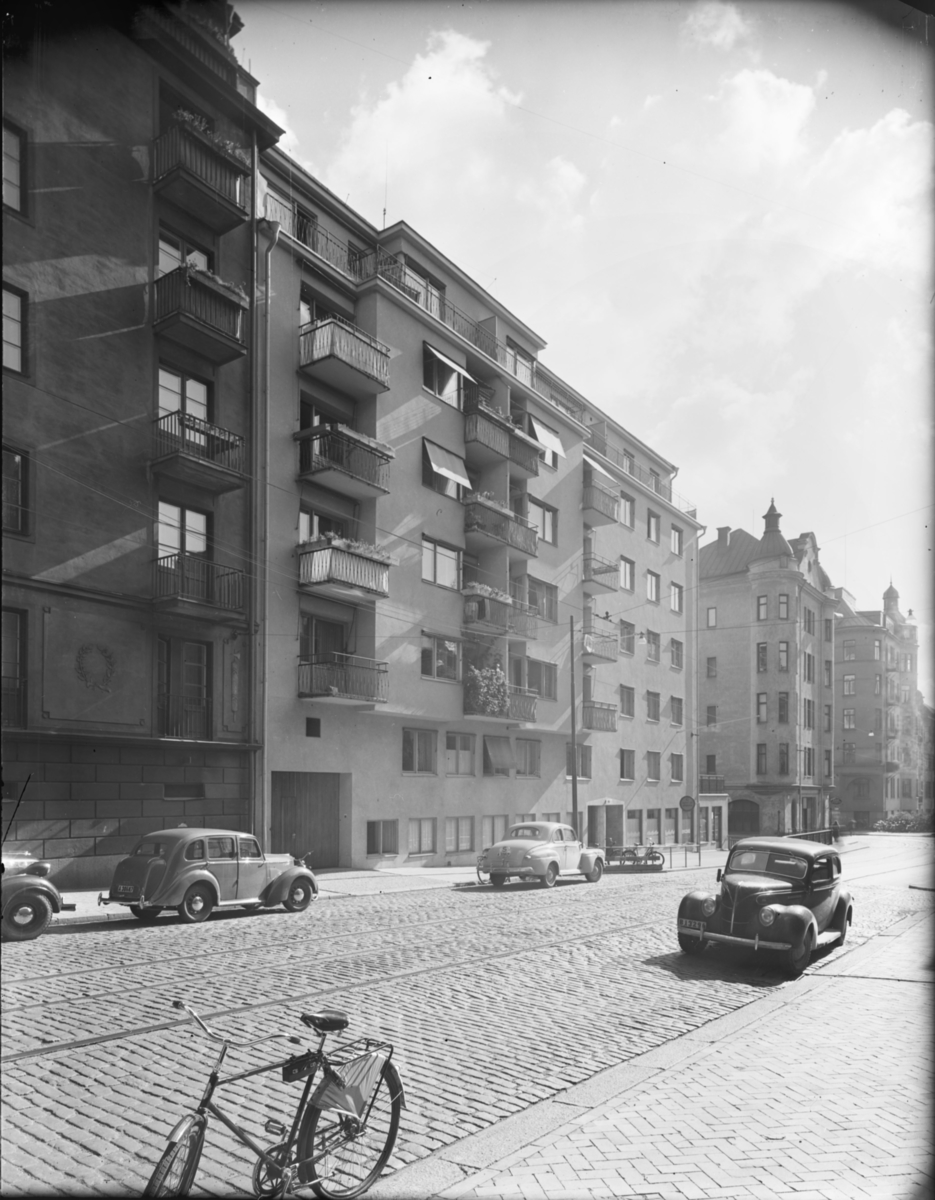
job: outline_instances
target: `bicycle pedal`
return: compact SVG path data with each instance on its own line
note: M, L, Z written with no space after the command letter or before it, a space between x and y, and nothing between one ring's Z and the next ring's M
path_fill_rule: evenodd
M264 1127L266 1132L277 1137L284 1138L287 1131L284 1125L273 1119L268 1119Z

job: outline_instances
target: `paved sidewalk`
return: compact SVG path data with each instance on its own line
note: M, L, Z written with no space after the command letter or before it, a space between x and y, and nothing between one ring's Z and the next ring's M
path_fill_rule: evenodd
M870 941L741 1009L573 1088L381 1180L372 1191L374 1199L433 1197L457 1200L515 1197L527 1200L585 1200L632 1196L647 1200L775 1200L913 1200L932 1195L933 1173L930 1139L932 988L934 977L932 914L909 916Z

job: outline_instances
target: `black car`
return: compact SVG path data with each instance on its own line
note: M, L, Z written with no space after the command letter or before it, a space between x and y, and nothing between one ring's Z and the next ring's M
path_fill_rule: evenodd
M0 886L2 910L2 936L5 941L25 941L38 937L49 925L54 913L76 910L75 904L65 904L56 886L47 878L51 870L50 863L34 859L28 854L4 857L2 865L2 882Z

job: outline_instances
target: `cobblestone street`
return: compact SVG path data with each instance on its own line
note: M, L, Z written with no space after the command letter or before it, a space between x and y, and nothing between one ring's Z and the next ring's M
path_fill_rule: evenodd
M770 966L714 954L690 960L675 948L674 917L679 897L693 885L714 883L712 869L635 877L608 874L597 888L571 880L549 891L532 886L447 888L321 899L308 913L223 914L200 926L182 926L170 917L148 926L126 922L60 925L35 942L3 947L3 1193L123 1194L141 1191L179 1114L199 1096L212 1057L209 1047L170 1007L181 997L235 1037L301 1033L299 1014L323 1005L345 1009L351 1018L348 1036L381 1035L393 1042L408 1101L391 1167L401 1183L430 1156L448 1155L457 1180L474 1195L765 1195L731 1167L746 1149L735 1122L763 1131L756 1152L771 1159L845 1153L830 1134L809 1133L769 1106L770 1086L780 1083L835 1110L841 1130L860 1129L869 1157L892 1154L914 1118L898 1116L928 1077L928 1054L919 1055L929 1018L930 981L902 985L890 978L867 983L847 970L848 960L889 928L931 913L931 893L894 886L892 876L861 883L856 858L850 860L857 917L846 947L816 958L803 980L790 982ZM641 1065L687 1046L694 1052L680 1072L630 1093L630 1107L599 1109L615 1093L599 1086L584 1110L565 1109L556 1127L579 1115L582 1123L488 1178L471 1183L452 1148L469 1138L489 1136L639 1058ZM251 1154L217 1128L209 1137L197 1186L211 1195L250 1194ZM275 1076L229 1088L230 1113L263 1143L266 1118L279 1117L297 1094ZM752 1051L705 1041L705 1028L765 999L781 1014ZM721 1168L695 1184L677 1149L716 1116ZM615 1182L569 1174L612 1144ZM862 1063L885 1064L915 1041L884 1091ZM841 1045L832 1045L813 1021L832 1005ZM742 1081L739 1096L720 1089L727 1074ZM860 1193L803 1191L797 1194L833 1197ZM391 1175L373 1193L394 1194ZM810 1148L793 1152L800 1131ZM474 1166L491 1167L506 1151Z

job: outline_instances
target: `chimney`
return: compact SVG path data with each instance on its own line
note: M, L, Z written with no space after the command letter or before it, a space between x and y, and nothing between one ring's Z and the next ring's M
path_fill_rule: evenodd
M730 526L725 526L717 528L718 536L718 545L719 549L727 549L729 545L731 528Z

